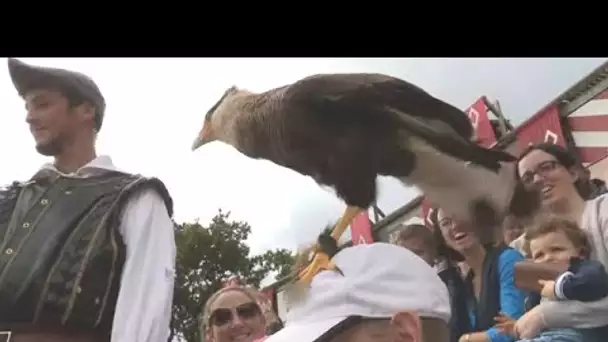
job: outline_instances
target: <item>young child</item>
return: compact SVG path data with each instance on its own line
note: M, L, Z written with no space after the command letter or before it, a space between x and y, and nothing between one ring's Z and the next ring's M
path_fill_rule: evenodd
M589 259L590 245L584 232L573 222L562 218L552 217L535 226L531 227L525 234L532 260L539 263L560 263L568 266L568 270L559 275L555 280L541 280L542 290L539 294L533 294L532 297L538 297L537 304L541 300L558 300L595 301L608 296L608 274L601 263ZM547 342L551 341L570 342L600 342L599 336L605 331L605 327L595 329L553 329L544 331L533 339L520 341L535 342ZM513 329L515 321L507 317L497 317L498 327L511 334L516 335Z
M523 255L527 258L529 258L528 252L526 246L524 228L522 224L514 216L508 215L504 220L502 226L502 237L505 244L512 248L516 249Z
M432 231L422 224L409 224L402 229L395 238L394 243L409 250L420 257L427 262L430 266L434 266L437 258L437 246Z
M506 245L509 245L515 241L521 236L523 235L524 231L524 227L514 216L508 215L504 220L502 226L503 240ZM514 248L516 247L511 246Z

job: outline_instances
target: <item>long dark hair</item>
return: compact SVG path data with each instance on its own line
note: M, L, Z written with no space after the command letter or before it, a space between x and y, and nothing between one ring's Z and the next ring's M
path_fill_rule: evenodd
M437 247L438 256L442 257L449 261L456 262L461 262L465 260L464 256L462 254L448 246L442 234L438 218L439 208L433 208L430 217L433 227L433 232ZM505 243L498 237L498 231L493 227L484 227L485 231L480 233L479 229L473 229L472 231L477 237L479 241L486 251L502 245Z
M447 287L450 298L450 304L452 312L449 323L451 332L450 342L457 342L461 335L472 331L471 326L468 316L467 303L467 287L461 270L456 263L464 261L464 256L460 253L448 246L441 232L438 220L438 208L432 208L429 217L432 224L432 230L437 248L438 257L444 259L446 268L438 274Z
M533 144L524 149L517 159L517 166L519 165L520 161L533 151L540 150L554 157L560 165L572 172L575 167L584 168L574 152L556 144L550 143L540 143L538 144ZM592 188L590 182L586 179L578 177L574 183L574 186L580 196L585 200L590 199L592 192ZM516 178L520 184L521 182L521 176L519 173L519 168L515 167Z
M463 255L455 250L448 246L442 234L439 224L438 216L439 208L432 208L429 217L432 224L433 235L436 244L437 252L437 256L446 260L449 264L453 262L461 262L465 260Z

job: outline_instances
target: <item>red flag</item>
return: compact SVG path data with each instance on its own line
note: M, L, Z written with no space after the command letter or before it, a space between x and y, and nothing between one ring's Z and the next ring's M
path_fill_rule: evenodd
M486 99L484 95L465 111L466 112L473 127L474 137L478 144L484 147L491 147L496 141L496 136L488 115L488 109L485 103Z
M566 146L557 106L556 105L552 105L533 117L517 128L517 136L518 146L520 150L525 148L529 145L538 143L549 142L563 146Z
M351 224L351 238L353 245L364 244L368 244L373 242L373 239L371 229L371 223L369 219L369 215L368 211L364 211L355 217L355 218Z

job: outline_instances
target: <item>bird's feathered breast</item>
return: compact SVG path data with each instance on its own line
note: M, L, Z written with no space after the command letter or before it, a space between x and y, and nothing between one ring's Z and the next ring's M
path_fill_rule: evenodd
M282 87L259 94L248 93L228 96L216 111L221 114L216 117L217 129L222 132L222 140L232 145L247 156L254 158L262 158L275 161L277 157L284 156L286 152L283 147L290 133L286 128L288 123L297 124L293 121L286 118L294 116L288 114L298 108L285 106L284 99L284 90L288 87ZM231 113L228 115L221 115L224 113ZM292 137L295 132L291 132Z
M414 85L389 76L377 74L325 74L311 76L289 85L258 94L238 90L228 95L218 107L214 116L215 131L223 135L222 140L230 144L249 157L265 159L314 178L322 184L334 185L340 182L346 183L345 175L352 175L353 180L347 183L359 184L363 174L369 175L366 179L378 174L407 175L412 165L402 156L402 148L399 142L399 129L404 126L395 117L395 111L422 121L435 121L434 127L451 135L457 135L468 140L472 134L472 127L466 115L457 108L435 98ZM369 161L364 169L359 163L361 157Z
M278 164L315 178L332 160L332 151L341 141L346 144L356 141L350 138L361 138L361 134L352 134L348 138L343 132L356 132L357 129L361 130L363 126L357 124L358 120L357 115L347 118L344 111L331 105L320 89L309 91L297 83L270 90L252 97L236 106L240 112L234 126L235 147L250 157L268 159ZM353 151L354 149L344 148L343 150Z

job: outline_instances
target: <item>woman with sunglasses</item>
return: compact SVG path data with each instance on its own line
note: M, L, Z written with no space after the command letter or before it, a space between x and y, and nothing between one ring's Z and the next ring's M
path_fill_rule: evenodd
M266 320L259 304L256 299L258 297L256 291L245 287L238 286L222 288L215 293L208 299L203 312L202 333L205 337L205 341L216 342L252 342L262 338L266 335Z
M590 199L592 195L589 190L588 179L581 178L576 157L573 153L555 144L544 143L530 146L522 152L517 162L516 175L517 179L526 187L540 191L541 197L541 208L545 212L562 216L569 218L578 224L587 234L592 246L592 257L608 267L608 195L603 195ZM521 338L534 338L542 329L563 327L572 328L592 328L605 326L608 322L608 299L589 303L566 301L544 301L521 317L515 327Z

